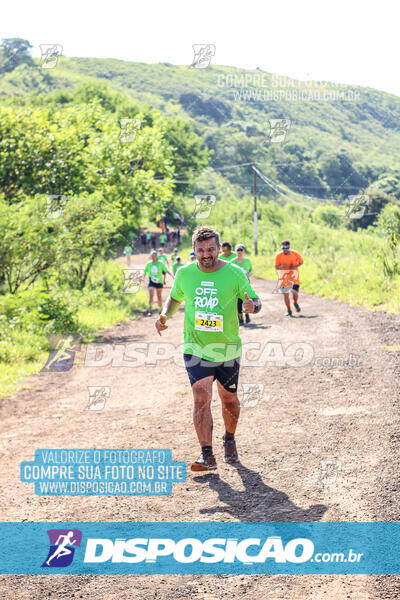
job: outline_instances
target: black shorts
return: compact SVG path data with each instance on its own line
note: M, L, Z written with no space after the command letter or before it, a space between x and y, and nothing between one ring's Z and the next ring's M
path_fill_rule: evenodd
M148 285L148 287L161 288L163 288L163 284L161 283L157 283L150 281Z
M191 385L200 380L209 376L213 376L213 380L217 379L226 390L233 393L237 391L240 366L240 357L224 362L214 362L189 354L183 354L185 365Z
M299 284L295 284L291 287L293 287L293 290L298 292L299 290L300 285Z

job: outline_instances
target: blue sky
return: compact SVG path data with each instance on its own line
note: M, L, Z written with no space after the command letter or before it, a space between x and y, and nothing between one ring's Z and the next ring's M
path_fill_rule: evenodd
M24 37L35 46L34 55L40 56L39 44L56 43L63 45L63 55L70 56L109 57L142 62L167 62L186 65L191 64L193 57L192 44L215 43L217 51L212 63L253 69L257 67L270 72L304 80L323 80L371 87L400 95L400 74L396 63L399 53L399 38L400 4L386 0L370 3L359 0L321 0L279 1L274 3L250 0L203 0L197 3L178 0L135 2L116 0L107 3L71 0L65 3L46 0L36 2L24 1L3 3L1 37Z

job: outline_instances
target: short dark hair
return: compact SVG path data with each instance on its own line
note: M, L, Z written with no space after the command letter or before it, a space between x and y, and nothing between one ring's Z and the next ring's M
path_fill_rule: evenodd
M196 241L202 241L215 237L217 245L219 245L219 235L217 231L210 227L206 226L198 226L194 231L192 237L192 242L193 248Z
M226 247L230 250L232 250L232 244L231 246L230 242L226 241L222 243L222 248Z
M281 242L281 245L286 245L290 246L290 242L289 240L285 240Z

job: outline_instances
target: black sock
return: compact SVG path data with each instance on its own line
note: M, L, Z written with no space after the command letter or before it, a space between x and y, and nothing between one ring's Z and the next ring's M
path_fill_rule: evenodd
M234 433L231 433L227 431L225 433L225 440L230 440L234 439Z
M212 447L211 445L209 446L204 446L202 447L202 451L203 455L210 454L212 454Z

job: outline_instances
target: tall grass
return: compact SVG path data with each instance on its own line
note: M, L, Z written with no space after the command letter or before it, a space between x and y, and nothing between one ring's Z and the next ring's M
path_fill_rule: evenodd
M40 283L29 290L16 295L8 294L0 297L0 397L4 397L19 388L27 375L42 370L50 350L48 336L53 333L79 333L83 342L93 341L99 329L110 326L117 322L134 319L146 308L147 296L143 289L133 294L121 294L124 280L122 265L102 261L97 263L83 292L57 286L55 280L49 284L50 292L45 290Z

